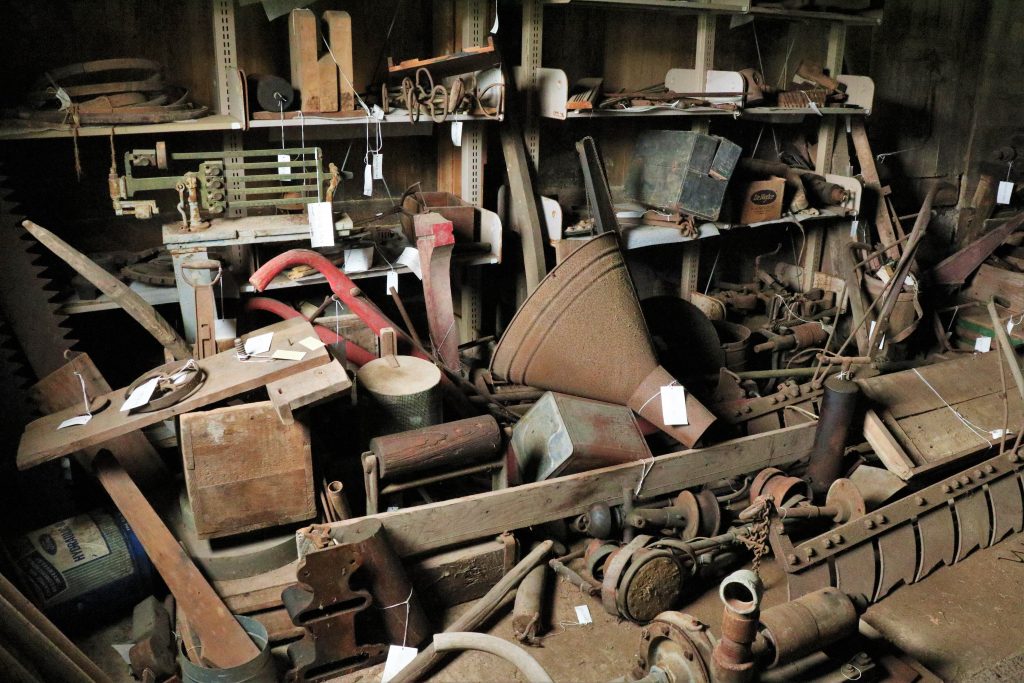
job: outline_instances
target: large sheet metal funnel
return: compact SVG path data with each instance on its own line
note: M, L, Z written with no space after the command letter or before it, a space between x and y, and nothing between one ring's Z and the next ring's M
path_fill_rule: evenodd
M491 364L492 374L510 381L548 390L627 406L680 442L691 448L714 420L714 416L687 391L686 398L689 425L669 426L664 424L660 393L661 386L679 383L657 362L648 330L615 233L604 233L586 243L550 272L516 314L495 349Z

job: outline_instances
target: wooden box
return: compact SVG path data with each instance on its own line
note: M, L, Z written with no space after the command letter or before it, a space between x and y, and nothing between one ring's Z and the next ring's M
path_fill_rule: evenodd
M282 424L271 402L267 401L186 414L180 417L180 439L187 490L192 508L197 536L202 539L217 538L289 523L303 522L316 516L309 432L302 423Z

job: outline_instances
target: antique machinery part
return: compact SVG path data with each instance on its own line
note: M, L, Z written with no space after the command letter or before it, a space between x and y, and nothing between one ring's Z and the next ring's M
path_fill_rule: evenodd
M679 494L671 506L660 508L635 508L626 518L626 524L638 529L677 529L681 539L688 540L699 537L709 537L718 534L721 521L721 512L713 492L705 489L695 494L689 491L684 491Z
M823 388L816 388L812 383L798 384L794 381L787 381L780 384L776 393L761 397L740 399L716 404L714 408L715 413L724 421L730 424L741 424L748 423L764 416L783 411L787 405L796 405L809 404L823 392ZM754 373L745 372L742 376L748 376ZM794 374L794 370L788 374Z
M40 257L35 239L16 228L24 219L11 196L11 191L6 185L4 175L0 175L0 307L9 326L8 330L17 341L32 371L38 377L45 377L65 365L64 353L72 349L76 341L68 336L71 332L67 325L68 317L59 312L59 304L53 300L55 286L46 274L46 265ZM4 357L9 364L4 370L15 369L18 364L9 355Z
M234 171L246 172L237 177L241 185L237 191L245 198L229 203L232 208L272 207L320 201L326 175L322 167L322 151L317 147L232 151L186 152L169 154L170 161L199 161L198 169L174 176L137 177L133 175L134 166L160 166L159 142L157 150L133 150L124 154L125 175L118 177L115 159L112 154L111 168L108 180L110 196L116 215L133 214L138 218L148 218L159 212L154 201L129 201L138 192L173 190L181 183L187 195L188 213L188 230L202 229L204 222L199 213L200 208L214 215L222 215L228 208L226 175ZM278 161L279 155L287 155L290 161ZM235 157L241 157L241 161L227 161Z
M842 525L795 544L787 537L781 519L773 518L770 528L770 538L773 551L787 573L789 594L791 599L824 587L835 586L861 605L878 601L900 585L920 581L939 567L959 562L977 549L987 547L1024 528L1024 503L1021 492L1022 457L1016 451L996 456Z
M131 280L159 286L173 286L175 282L172 259L166 252L162 252L148 260L143 259L126 265L121 268L121 275Z
M458 346L460 342L459 333L456 326L451 288L451 259L455 241L452 222L435 212L424 213L413 216L417 248L420 257L424 294L431 342L435 353L451 372L462 372Z
M860 391L856 383L839 375L835 375L824 381L824 392L812 450L806 476L815 497L820 499L840 475L849 427L853 420Z
M742 683L753 679L754 673L754 654L752 648L757 633L763 587L760 579L753 571L743 569L735 572L721 582L719 593L724 606L722 621L722 636L712 652L712 674L716 683Z
M756 475L751 483L749 491L749 500L752 505L757 499L763 496L771 498L776 508L789 507L799 502L811 500L811 493L809 485L806 480L786 475L783 471L776 468L765 468Z
M621 529L623 521L621 508L617 506L612 507L604 503L595 503L583 514L579 516L572 522L572 526L575 531L590 536L595 539L613 539Z
M326 484L325 489L325 497L332 510L334 518L338 521L344 521L353 517L351 510L344 492L343 482L335 480Z
M602 581L605 573L605 567L610 560L611 555L619 549L618 545L609 543L605 543L600 539L595 538L587 545L584 556L585 567L589 575L596 581Z
M189 360L184 363L176 360L153 368L140 376L126 388L124 395L126 400L138 387L156 378L158 382L150 400L145 404L131 410L132 413L154 412L177 404L191 396L202 387L206 379L206 372L193 360Z
M594 138L588 136L576 142L576 149L580 161L588 205L591 209L595 234L600 234L606 232L618 232L619 228L603 163Z
M466 650L477 650L498 656L515 666L529 683L553 683L552 679L540 665L523 649L503 639L491 635L472 632L444 632L436 635L433 641L434 647L437 652L446 652Z
M830 518L837 523L844 523L861 517L866 514L866 504L857 487L848 479L837 479L829 489L826 500L825 505L819 506L808 504L800 504L785 508L779 510L780 517L785 520L793 519ZM743 513L739 517L744 518Z
M760 630L754 648L764 666L770 668L791 662L857 634L859 618L858 612L854 604L846 594L834 588L825 588L764 610L760 616Z
M799 324L789 328L790 334L777 336L765 342L758 344L753 347L754 352L800 350L820 345L826 340L828 333L820 323L813 322Z
M491 371L496 376L513 382L587 398L628 406L660 429L688 447L692 447L716 418L689 392L685 393L688 425L666 425L661 401L661 387L678 384L665 369L658 365L647 328L615 234L605 233L588 241L552 270L520 308L497 345L491 361ZM600 336L582 332L595 326L605 331ZM593 359L609 359L596 364Z
M217 353L215 331L215 327L217 316L214 286L222 279L222 264L218 261L210 259L202 260L186 260L181 263L182 279L195 290L195 313L197 324L194 348L195 359L201 360ZM216 276L209 282L204 282L199 278L194 279L189 273L193 270L209 271L216 270Z
M537 638L540 633L540 623L548 566L544 564L540 564L528 573L521 583L516 592L512 616L512 629L514 638L521 642L529 644L540 644Z
M707 626L690 615L673 611L667 611L658 615L641 633L640 650L634 658L634 666L627 680L648 683L713 683L710 665L716 640Z
M669 549L648 547L653 538L646 535L637 535L633 540L610 554L605 562L601 593L602 605L609 614L622 617L639 623L646 623L659 613L675 605L682 593L686 572L676 554Z
M567 566L562 560L556 558L549 561L548 565L550 566L557 576L568 582L573 586L594 597L599 596L601 588L600 584L579 574Z
M263 111L277 112L290 110L295 98L295 92L292 86L286 79L273 75L250 75L246 78L250 91L255 93L255 100Z
M118 304L167 349L175 359L180 360L191 358L192 352L187 343L154 308L133 290L48 230L26 219L21 225L45 246Z
M283 589L282 601L293 623L306 631L302 639L287 646L292 667L286 676L289 681L317 680L339 675L384 660L388 646L381 644L356 644L356 619L358 614L369 607L372 601L369 591L352 589L350 582L362 569L366 560L359 544L343 544L308 553L298 564L297 585Z
M354 343L340 336L332 330L322 325L314 323L313 327L321 341L328 345L344 344L346 361L358 367L375 359L377 356ZM283 302L265 297L248 297L245 302L244 307L245 311L266 311L284 319L303 317L302 313L292 308Z

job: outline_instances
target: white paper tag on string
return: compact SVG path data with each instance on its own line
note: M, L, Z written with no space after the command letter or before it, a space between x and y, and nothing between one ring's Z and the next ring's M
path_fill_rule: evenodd
M398 263L407 267L415 274L418 279L422 280L422 273L419 253L417 249L412 247L406 247L397 260Z
M493 35L497 35L499 28L498 5L497 0L495 0L495 16L493 24L490 29L489 33Z
M855 219L851 221L850 236L854 238L858 238L859 220Z
M809 101L809 106L811 110L815 112L818 116L822 117L824 116L817 104L813 101Z
M1014 329L1015 325L1012 319L1011 319L1007 321L1006 326L1006 330L1008 334L1012 334Z
M375 104L370 108L371 117L378 121L385 121L385 113L381 107Z
M86 414L84 415L79 415L65 420L60 423L57 428L58 430L73 426L81 426L87 424L92 418L92 414Z
M373 153L372 158L372 176L374 180L383 180L383 153Z
M991 438L995 440L1012 434L1013 432L1010 430L997 429L991 431Z
M868 334L869 338L873 334L876 325L876 321L871 321ZM885 335L882 335L879 341L878 348L880 350L883 348L885 340Z
M395 505L391 505L387 507L386 512L396 512L400 510L400 507Z
M311 247L315 248L326 247L334 247L335 241L333 215L331 202L315 202L308 205L308 221L310 228Z
M463 123L460 121L456 121L451 123L451 139L454 146L461 147L462 143Z
M386 276L386 293L391 294L392 289L397 293L399 285L399 280L397 271L389 270Z
M587 605L578 605L574 607L577 619L579 624L592 624L592 618L589 609Z
M363 194L368 197L372 196L373 192L372 182L373 178L372 173L372 167L369 163L365 165L364 172L364 181Z
M1007 181L1000 181L998 187L996 200L998 204L1002 204L1006 205L1010 203L1015 183Z
M275 359L295 361L302 360L305 356L307 352L287 349L279 349L274 351L271 357Z
M413 660L417 656L418 652L417 648L413 647L406 647L398 645L390 645L382 675L381 683L387 683L393 678Z
M138 387L133 391L121 406L120 411L127 412L135 408L140 407L148 403L154 392L160 379L159 377L154 377Z
M274 333L270 332L250 337L244 342L244 349L247 354L258 354L263 353L269 350L271 345Z
M991 350L991 346L992 338L987 336L981 336L976 338L974 348L974 352L986 353Z
M308 349L314 351L325 346L325 345L319 338L315 337L308 337L299 341L299 344Z
M277 154L277 162L287 164L291 161L290 155L286 154ZM290 174L291 170L290 166L278 166L277 171L279 175L286 175Z
M215 338L218 340L234 340L237 336L237 321L234 317L229 319L215 319Z
M666 425L688 425L688 420L686 402L686 391L683 386L673 385L661 387L661 402L663 414L663 420Z

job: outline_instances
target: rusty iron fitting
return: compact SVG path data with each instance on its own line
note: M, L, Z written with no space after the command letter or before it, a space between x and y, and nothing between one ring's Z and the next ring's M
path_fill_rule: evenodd
M766 609L760 616L760 631L755 649L766 651L763 660L769 668L794 661L822 648L851 636L857 632L859 619L856 607L846 594L835 588L824 588L791 601Z
M752 505L759 497L768 496L778 509L803 500L809 500L811 496L809 485L805 480L787 475L782 471L776 468L765 468L756 475L751 484L749 494Z
M754 655L752 646L757 635L763 587L760 578L753 572L745 569L734 572L721 582L719 593L724 606L721 638L715 646L712 655L712 671L714 680L723 683L744 683L754 678Z

